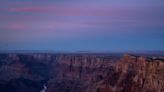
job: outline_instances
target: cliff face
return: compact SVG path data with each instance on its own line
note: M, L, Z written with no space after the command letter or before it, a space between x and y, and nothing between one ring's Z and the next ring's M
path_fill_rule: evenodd
M98 57L93 55L89 56L78 56L74 55L76 56L59 56L57 59L58 65L59 63L60 73L58 74L58 78L62 78L67 79L74 80L74 79L90 81L95 74L103 75L104 71L105 73L107 69L114 65L114 61L115 61L114 59L110 59L106 57Z
M121 58L118 58L118 56L114 56L101 54L97 55L77 54L0 54L0 89L4 92L39 92L42 88L42 84L46 84L47 88L46 92L164 92L164 63L163 59L153 58L149 58L137 56L129 55L125 55Z
M113 57L109 56L85 55L62 55L58 57L57 56L57 60L58 68L55 68L58 73L57 75L48 81L48 88L47 92L55 92L53 91L60 92L89 92L90 89L88 87L93 84L100 80L102 80L109 72L114 70L115 62L117 62L118 58Z
M64 57L59 57L57 61L59 62L60 67L59 77L57 77L53 79L48 82L49 83L48 92L58 91L65 92L164 92L164 63L162 59L155 59L143 57L129 55L125 55L120 59L115 61L116 62L117 61L117 63L113 63L112 60L107 61L103 61L103 59L101 58L97 58L93 56L85 57L72 57L68 56Z
M132 83L130 89L130 90L134 92L133 89L134 87L136 90L136 92L164 92L164 64L163 60L158 59L146 58L133 56L127 55L125 55L123 59L117 65L117 71L121 72L121 75L126 75L123 77L128 77L128 80L130 77ZM129 73L130 75L130 71L133 75L134 76L128 76ZM122 81L127 79L125 78L123 78ZM123 85L120 81L118 84L122 84ZM129 90L128 88L127 92Z

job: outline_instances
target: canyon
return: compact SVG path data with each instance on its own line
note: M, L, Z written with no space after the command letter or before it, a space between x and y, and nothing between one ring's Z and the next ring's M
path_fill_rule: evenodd
M8 54L0 54L0 91L5 92L45 92L164 92L164 58L162 57L145 56L141 55L123 54L125 55L119 54L85 54L87 53L79 54L55 54L39 53L19 54L10 53ZM46 90L43 90L43 85Z

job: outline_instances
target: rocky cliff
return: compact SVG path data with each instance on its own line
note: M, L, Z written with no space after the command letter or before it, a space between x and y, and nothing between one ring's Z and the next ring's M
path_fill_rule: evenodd
M59 61L60 68L59 77L56 77L48 82L49 86L48 88L48 92L54 92L52 91L63 92L164 92L164 63L163 59L153 58L143 57L139 56L135 56L126 54L122 58L118 59L115 60L116 63L112 62L112 58L111 60L103 61L103 59L92 56L86 57L88 56L80 57L71 57L67 56L63 57L59 57L57 61Z
M40 92L44 84L47 87L46 92L164 92L164 60L162 59L153 57L153 58L144 57L131 55L126 54L120 58L119 55L99 54L0 54L0 90L4 92Z

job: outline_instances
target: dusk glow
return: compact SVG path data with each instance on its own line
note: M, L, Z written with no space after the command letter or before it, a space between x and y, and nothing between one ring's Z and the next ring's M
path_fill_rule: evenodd
M153 50L164 50L164 0L48 0L50 1L44 0L1 0L0 3L0 51L11 50L42 50L65 51L120 51Z

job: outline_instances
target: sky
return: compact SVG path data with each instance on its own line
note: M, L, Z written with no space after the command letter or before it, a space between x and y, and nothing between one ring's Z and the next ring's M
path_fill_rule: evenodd
M46 51L44 50L53 51L94 51L98 52L115 51L131 51L160 50L164 50L164 0L0 0L0 51L17 50L37 50Z

